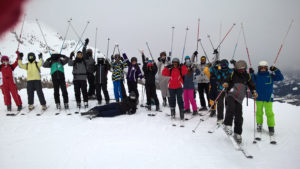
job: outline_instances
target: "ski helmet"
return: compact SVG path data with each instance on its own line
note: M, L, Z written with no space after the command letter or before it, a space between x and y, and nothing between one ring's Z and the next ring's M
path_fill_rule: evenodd
M97 57L97 63L100 64L104 64L105 57L104 56L101 52Z
M186 56L185 59L186 61L187 59L190 60L190 56Z
M229 63L227 59L224 59L220 61L220 65L222 69L227 69L229 65Z
M9 57L7 56L2 56L1 58L1 62L9 61Z
M244 60L241 60L237 61L235 65L235 69L239 69L237 70L242 69L247 69L247 64Z
M178 58L173 58L172 61L172 63L178 63L179 65L180 61Z
M36 57L34 53L33 52L29 52L31 53L28 53L28 61L31 63L36 60Z
M268 67L268 63L265 61L260 61L259 63L259 67Z
M133 91L131 91L129 95L130 99L135 100L136 98L136 93Z
M137 62L137 58L136 57L132 57L131 60L132 63L134 61Z

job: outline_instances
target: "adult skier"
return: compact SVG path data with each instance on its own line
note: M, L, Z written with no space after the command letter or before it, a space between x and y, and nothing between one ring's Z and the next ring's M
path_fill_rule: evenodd
M118 102L123 99L123 95L127 94L126 93L122 86L124 78L124 69L127 65L127 64L126 60L121 60L121 56L119 54L115 54L115 56L112 56L111 59L112 77L114 90L114 94L115 96L116 102ZM122 92L123 90L123 94Z
M163 76L162 73L163 69L170 64L170 57L168 57L166 56L166 52L161 52L160 54L160 58L159 56L157 65L158 69L158 79L159 87L161 91L161 93L163 100L163 106L166 107L167 105L167 97L169 101L170 94L169 96L169 93L168 86L170 78L171 77L165 76Z

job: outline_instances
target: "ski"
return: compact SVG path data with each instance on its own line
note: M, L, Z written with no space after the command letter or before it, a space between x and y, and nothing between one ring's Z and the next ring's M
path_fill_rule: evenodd
M27 106L25 106L24 108L23 106L21 110L16 112L17 113L7 113L6 116L16 116L20 114L21 113L22 115L22 110L23 112L26 107Z
M255 136L255 140L257 141L261 141L262 139L261 140L262 136L262 132L257 132Z
M48 107L44 110L41 110L41 112L37 113L36 116L41 116L42 115L48 110L49 106L46 106Z
M273 145L277 144L277 142L274 135L271 136L270 134L270 144L274 144Z
M75 110L75 114L81 114L81 108L77 108L79 109L76 111Z
M148 116L152 116L150 117L156 116L156 113L148 113Z

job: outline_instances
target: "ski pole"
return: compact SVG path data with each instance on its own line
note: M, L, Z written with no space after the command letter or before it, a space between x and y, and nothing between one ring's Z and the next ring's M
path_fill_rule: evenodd
M45 40L45 36L43 32L39 22L37 18L36 21L37 23L43 38L46 45L46 50L47 48L50 55L51 55L50 48L47 43L46 38Z
M110 37L109 39L108 37L107 48L106 59L108 59L109 46Z
M240 37L242 29L243 28L241 28L238 35L237 42L236 42L234 50L233 55L231 59L233 59L235 55L235 54L238 44Z
M199 45L199 41L200 27L200 20L198 17L198 23L197 36L197 40L196 51L198 52ZM196 54L195 58L196 56L196 63L198 63L198 57ZM193 61L194 63L194 60Z
M257 143L255 139L256 132L255 128L256 130L255 125L256 127L256 100L254 97L254 127L253 125L254 129L254 138L253 142L254 144Z
M24 14L23 20L20 33L19 38L17 49L18 52L19 48L22 36L24 23L25 22L26 14Z
M221 42L222 30L222 22L220 23L219 32L219 44ZM219 54L221 51L221 46L219 46L218 48Z
M172 29L172 33L171 46L170 58L172 59L173 51L173 45L174 35L174 31L175 27L173 25Z
M119 44L115 44L113 51L113 54L112 54L114 57L115 50L118 45Z
M77 37L79 40L80 38L81 43L83 43L80 37L80 36L75 29L72 24L71 22L70 25L70 26L73 31Z
M282 49L286 39L291 28L294 21L292 20L285 35L281 44L278 52L273 64L273 66L276 64L277 60Z
M154 61L151 50L150 49L148 42L146 42L147 47L149 51L151 57L153 61Z
M76 45L74 50L76 51L77 47L80 42L83 44L84 44L81 39L82 39L83 36L87 28L89 23L91 22L87 21L87 23L82 33L81 32L81 36L80 36L78 41ZM79 49L80 49L80 48L79 47Z
M64 44L69 30L72 19L71 17L69 21L68 19L68 26L64 37L62 45L60 51L60 55L62 53L63 47Z
M199 39L199 42L201 46L205 56L207 58L208 62L210 62L206 52L201 41L201 39Z
M225 90L225 88L223 88L218 95L213 104L213 105L211 105L208 111L209 113L213 107L214 105L215 107L215 105L219 98ZM199 126L202 120L200 119L196 126L192 131L194 134L195 132Z
M232 30L233 28L236 24L234 22L233 25L231 27L222 40L219 44L217 48L216 48L217 50L224 41L228 35Z
M94 59L95 61L96 52L97 40L97 36L98 28L96 27L95 40L95 44L94 55Z
M209 40L213 50L215 50L214 46L211 40L210 35L207 35L207 36Z
M118 48L119 55L121 55L120 49L118 44L117 46L117 50Z
M244 41L246 48L246 53L247 51L248 60L250 65L250 69L252 67L251 60L250 61L250 56L248 46L247 44L245 35L244 30L243 23L241 23L241 27L243 34Z
M186 44L187 34L189 29L187 26L186 31L184 44L183 50L181 63L182 62L183 62L184 55L185 53Z

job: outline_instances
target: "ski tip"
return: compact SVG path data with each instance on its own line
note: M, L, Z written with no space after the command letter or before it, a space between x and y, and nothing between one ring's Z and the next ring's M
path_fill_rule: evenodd
M256 144L258 142L255 140L253 140L253 144Z
M195 130L192 130L193 133L195 133Z
M271 141L270 144L275 145L278 143L275 141Z
M254 158L252 157L254 156L250 155L248 156L247 157L247 158L252 159Z

